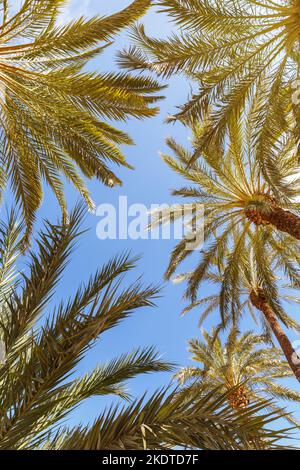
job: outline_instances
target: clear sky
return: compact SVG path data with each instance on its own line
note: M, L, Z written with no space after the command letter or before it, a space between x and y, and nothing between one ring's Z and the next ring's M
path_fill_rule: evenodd
M168 203L175 202L169 191L183 183L161 160L158 151L166 151L165 139L172 134L182 142L188 144L188 132L181 126L164 124L165 117L174 111L174 107L185 99L189 91L189 85L182 79L173 79L167 92L168 97L160 103L161 111L157 117L147 120L138 120L132 119L126 123L116 124L132 136L136 145L124 147L124 152L129 163L135 167L134 171L118 169L124 186L113 189L106 188L101 183L92 181L88 185L96 205L103 203L110 203L117 206L119 195L127 195L129 204L144 203L147 207L154 203ZM156 345L163 358L181 365L186 365L188 360L187 345L188 339L197 335L197 315L192 313L190 317L181 318L180 313L185 304L182 298L183 287L169 283L164 285L161 299L157 299L157 307L153 309L141 309L119 326L104 335L79 366L78 373L82 373L92 369L97 363L110 359L120 353L127 352L138 346ZM142 255L137 268L125 282L133 280L142 275L145 283L163 284L163 274L168 262L169 255L176 242L165 240L112 240L100 241L96 235L96 228L99 218L87 213L86 224L90 231L81 237L76 251L62 281L56 291L55 301L66 298L101 265L114 255L130 250L133 255ZM72 0L64 15L64 21L79 16L108 15L129 5L131 0ZM91 64L91 68L100 72L117 70L116 59L116 52L128 44L128 31L124 31L108 49ZM153 390L166 384L171 380L171 374L160 373L143 376L129 382L129 391L134 395L139 396L147 390ZM171 30L166 17L151 11L143 20L151 34L161 35ZM109 404L112 400L100 398L88 401L76 413L76 417L85 422L94 418L104 405ZM46 190L43 205L38 216L37 229L43 218L55 219L60 213L57 204L50 192ZM78 199L78 194L67 186L67 196L70 208Z
M123 181L123 187L114 189L105 188L98 182L90 182L89 187L96 204L107 203L117 204L119 195L127 195L129 203L142 203L146 204L178 202L170 194L170 190L182 185L183 181L170 170L160 159L159 151L165 150L165 137L172 136L188 146L188 131L178 124L172 125L163 123L166 116L174 111L175 106L184 102L191 88L183 77L170 80L165 100L161 102L161 110L158 116L149 120L138 121L133 119L125 124L118 124L134 138L136 146L123 148L128 161L135 167L135 171L123 170L119 172ZM89 353L78 369L79 374L92 369L96 364L139 346L156 345L164 358L180 365L186 365L190 362L187 350L187 340L200 334L197 326L198 316L196 311L185 317L180 317L180 313L185 305L182 296L184 286L170 283L164 285L162 297L157 300L157 308L137 311L132 317L106 334ZM116 254L129 250L134 254L141 254L142 258L135 273L128 281L142 274L146 283L163 283L162 279L174 241L158 240L148 240L100 241L96 235L96 226L99 220L96 216L89 214L86 221L89 231L83 236L55 296L57 303L62 298L66 298L103 263ZM67 20L81 15L90 16L95 14L106 15L122 9L129 4L131 0L72 0L64 15ZM123 48L128 42L128 32L124 32L117 39L114 45L93 61L92 69L103 72L117 69L115 56L117 50ZM129 383L129 390L135 395L141 395L146 390L151 390L166 384L172 377L167 374L153 374L148 376L142 376ZM143 20L146 25L146 30L153 35L162 35L170 32L171 27L166 17L152 10ZM95 417L102 407L110 401L101 398L88 401L76 413L76 417L85 422ZM39 214L39 221L43 218L57 218L59 211L53 196L46 190L44 203ZM77 194L68 186L66 195L71 206L78 198ZM213 319L205 324L209 328ZM197 255L193 256L195 263Z

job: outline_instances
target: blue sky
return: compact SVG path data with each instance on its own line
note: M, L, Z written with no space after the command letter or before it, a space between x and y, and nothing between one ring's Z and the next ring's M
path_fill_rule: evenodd
M142 275L145 283L164 284L161 298L157 299L157 308L139 310L129 319L106 334L96 345L78 367L78 374L92 369L97 363L110 359L120 353L127 352L138 346L156 345L163 358L181 365L186 365L188 360L187 345L188 339L197 335L197 315L192 313L190 317L181 318L180 313L185 304L182 300L183 286L163 283L163 274L168 262L169 255L176 242L165 240L112 240L100 241L96 235L96 228L99 218L88 213L85 226L89 228L89 232L81 237L76 251L55 294L55 301L66 298L101 265L114 255L130 250L133 255L142 255L137 268L125 282L129 282ZM164 120L180 102L184 101L190 88L185 80L176 78L171 81L167 99L160 103L161 111L157 117L142 121L131 119L126 123L117 124L133 137L136 145L124 148L124 152L129 163L135 167L135 171L121 170L118 174L123 182L122 188L110 189L94 181L87 183L96 204L107 203L117 205L119 196L124 195L128 197L128 203L143 203L148 207L153 203L170 203L175 201L170 194L171 189L179 186L182 181L160 160L159 151L166 150L165 139L172 134L182 142L188 144L188 133L183 127L164 124ZM62 20L69 20L80 15L91 16L95 14L107 15L126 7L130 0L113 0L109 2L96 0L73 0L65 12ZM113 46L109 48L91 64L91 68L100 72L116 70L116 52L128 44L128 30L117 37ZM136 396L163 386L171 380L171 375L162 373L139 377L128 384L129 391ZM90 399L76 413L76 418L84 422L91 420L111 399ZM166 17L151 11L143 20L149 32L159 35L171 30ZM43 205L38 215L37 228L43 218L55 219L59 214L58 206L52 194L46 190ZM67 196L70 208L78 199L78 195L67 185Z
M134 138L136 146L124 148L124 152L129 163L135 167L135 171L121 170L119 174L124 183L121 188L109 189L94 181L87 183L96 204L105 203L117 204L119 195L127 195L129 203L142 203L148 206L154 203L165 203L178 202L170 195L171 189L181 186L183 181L170 170L160 159L159 151L166 151L165 140L168 136L173 136L182 143L188 145L188 132L182 125L165 125L164 120L168 114L172 114L176 105L184 102L190 91L189 85L183 77L170 80L165 100L160 103L161 110L158 116L149 120L139 121L132 119L125 124L117 124ZM183 318L179 315L185 304L182 298L184 285L164 284L162 295L157 301L157 308L140 310L119 326L106 334L96 345L78 367L77 372L82 373L92 369L98 363L139 346L156 345L163 358L179 365L186 365L190 363L187 348L187 340L200 334L197 325L198 317L196 311ZM135 255L143 255L137 269L125 282L132 280L142 275L145 283L163 283L163 274L168 263L169 255L176 242L164 240L112 240L100 241L96 235L96 228L99 218L88 213L85 225L90 229L82 237L55 295L55 301L59 302L61 298L66 298L101 265L114 255L129 250ZM63 20L69 20L80 15L91 16L95 14L106 15L122 9L129 4L130 0L72 0L64 13ZM92 68L101 72L116 70L116 51L123 48L128 42L128 32L123 32L117 39L114 45L93 61ZM133 395L142 395L146 390L151 391L166 384L171 378L171 374L153 374L149 376L143 376L130 382L129 389ZM152 10L143 20L147 31L154 35L166 34L171 31L171 26L166 17ZM110 400L100 398L87 401L76 413L76 419L86 422L94 418ZM39 214L38 227L42 218L55 219L59 214L59 210L53 197L46 189L44 202ZM70 207L77 201L78 197L71 187L67 187L67 196ZM213 318L204 325L208 327L212 324ZM195 263L197 255L193 255Z

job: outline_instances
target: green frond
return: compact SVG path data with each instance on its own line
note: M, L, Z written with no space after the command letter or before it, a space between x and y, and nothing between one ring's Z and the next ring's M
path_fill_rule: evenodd
M269 438L271 442L281 438L280 433L268 430L262 430L263 423L272 418L272 414L253 419L253 414L262 408L257 404L245 412L240 414L236 413L224 406L225 398L215 398L212 393L194 403L195 394L187 400L180 394L173 396L166 390L156 392L146 402L143 398L128 407L107 409L91 427L79 427L71 432L67 429L53 440L47 443L47 449L71 450L76 449L109 450L134 450L170 448L179 443L186 448L207 449L213 450L248 449L259 446ZM257 436L257 444L250 444L252 434ZM249 419L248 426L245 419Z
M232 326L228 333L224 336L214 329L209 333L203 329L202 333L204 340L193 339L189 341L189 352L192 353L191 359L195 362L195 366L181 368L175 376L185 391L187 386L193 389L211 391L218 389L218 394L226 393L236 386L237 393L240 388L249 403L274 399L284 401L294 402L295 407L300 398L298 391L284 385L283 379L292 375L289 365L284 359L280 349L267 347L263 336L259 336L250 331L241 334L236 326ZM273 403L274 408L283 415L286 420L290 422L294 419L292 413L288 413L283 406ZM238 409L243 409L245 402L240 402L238 392L236 396L236 405ZM228 394L228 405L232 406L231 395Z
M114 258L96 272L87 283L79 288L72 298L53 307L53 295L79 235L84 211L83 205L79 205L71 212L69 221L55 224L46 222L36 241L35 246L28 255L28 266L22 273L18 273L16 264L22 241L23 226L17 223L14 211L9 215L7 223L1 222L0 241L2 255L1 270L1 303L0 339L5 345L5 360L0 366L0 449L28 449L37 446L37 442L44 442L57 428L70 413L86 399L98 395L115 395L128 401L131 397L126 389L127 381L141 374L170 371L174 369L172 365L161 360L155 348L138 348L132 352L121 355L105 363L99 362L94 370L81 377L74 375L75 367L95 343L100 336L126 318L140 307L152 306L159 289L153 286L143 287L139 281L122 289L122 277L135 266L136 260L124 255ZM20 278L15 282L16 273Z
M299 5L292 0L280 3L270 1L262 2L254 2L250 0L239 0L228 2L217 2L213 0L159 0L158 9L172 18L175 32L166 39L153 38L146 33L143 25L133 26L132 31L132 46L120 54L119 63L122 67L131 70L144 70L154 72L158 75L169 77L174 74L182 74L188 78L193 90L186 103L182 104L179 111L171 119L191 123L196 119L203 121L207 113L210 123L210 129L203 137L201 144L201 151L210 149L216 144L223 143L229 120L243 118L244 114L251 106L251 100L255 100L260 112L254 116L254 125L261 165L270 162L270 145L273 147L279 132L288 132L296 140L296 148L299 147L299 114L298 107L292 103L293 85L299 74Z
M107 17L80 18L69 23L60 25L56 21L65 4L63 0L46 0L41 2L23 1L14 13L9 2L3 3L3 19L0 30L1 82L1 159L0 186L2 190L7 180L23 213L27 228L26 237L24 241L28 243L37 211L43 199L43 182L47 183L58 200L64 217L68 216L64 196L63 177L67 178L79 192L91 210L94 206L88 192L84 178L96 178L110 188L122 183L112 167L124 166L130 168L120 147L124 144L129 145L133 143L130 137L106 121L111 120L127 120L130 116L140 119L156 115L158 109L155 103L162 97L157 94L162 88L156 80L145 77L137 77L124 73L107 73L99 74L83 71L90 60L101 52L121 29L133 24L151 6L151 0L135 0L125 9Z

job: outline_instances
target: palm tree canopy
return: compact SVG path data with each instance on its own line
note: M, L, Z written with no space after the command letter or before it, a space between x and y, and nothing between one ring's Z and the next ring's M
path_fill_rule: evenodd
M298 221L299 203L295 197L297 193L297 176L293 176L295 152L290 152L289 141L278 142L277 152L283 156L274 162L274 171L271 171L273 182L267 182L256 157L255 135L250 120L245 126L235 123L231 124L228 139L225 145L210 151L203 152L200 159L191 163L193 151L206 128L195 123L193 127L192 151L187 150L171 138L167 142L175 157L163 154L164 161L175 171L193 185L173 191L175 195L192 201L174 205L171 209L174 219L182 214L182 209L188 209L194 215L190 221L190 233L174 248L166 275L167 279L171 277L180 263L196 251L187 249L187 245L196 231L196 240L202 240L200 233L204 232L204 247L199 246L200 260L194 271L189 277L188 297L195 301L198 288L208 271L218 263L224 267L225 271L219 274L223 277L224 300L232 297L228 293L239 289L244 270L240 268L245 262L245 257L249 260L249 251L252 246L254 258L262 277L269 287L276 282L276 269L274 274L268 264L284 270L292 286L299 286L299 259L298 250L299 242L270 222L270 212L280 209L289 214L293 213ZM291 186L287 181L291 176L296 184ZM274 254L270 262L270 252ZM203 224L198 222L203 219Z
M243 109L247 108L250 97L254 96L259 103L261 112L259 120L260 129L271 132L281 126L286 127L284 113L293 112L297 122L293 129L299 145L299 106L293 106L292 96L295 92L295 80L299 77L300 55L300 6L298 0L267 0L263 2L252 0L234 0L227 2L212 0L159 0L160 11L167 12L181 31L165 40L155 39L146 35L143 26L134 27L132 35L134 44L130 49L120 54L120 64L127 69L147 69L167 77L174 73L183 72L195 83L197 89L188 101L172 119L202 119L209 110L210 128L202 142L202 150L223 138L229 120L236 116L240 116Z
M0 287L0 336L4 351L0 371L0 399L1 405L0 428L0 448L27 448L42 442L60 420L65 417L84 400L90 397L112 394L129 400L125 385L128 379L142 373L171 370L172 366L160 360L154 348L140 348L115 358L106 363L100 364L92 371L80 378L71 377L75 367L99 337L106 331L114 327L140 307L151 306L158 290L152 286L143 288L138 282L122 289L120 285L121 277L134 267L135 260L124 256L114 258L95 273L86 284L79 288L73 298L62 302L49 313L50 300L61 277L80 232L80 225L83 213L83 207L78 207L71 213L69 224L55 225L47 223L37 239L37 251L30 251L27 271L18 275L16 262L20 253L22 228L16 221L14 214L10 216L7 223L1 222L0 242L2 256L0 271L1 282Z
M256 447L267 440L269 448L276 447L284 433L270 429L268 424L279 417L278 413L262 414L263 404L256 403L243 414L238 414L226 406L226 396L216 398L215 393L207 394L199 400L196 395L187 399L185 395L169 387L121 407L117 405L98 413L96 422L86 427L80 426L66 428L62 423L77 406L90 397L110 394L131 401L126 386L127 380L139 374L172 370L173 366L161 360L154 348L139 348L101 364L82 377L74 376L75 368L97 339L141 307L152 306L158 289L152 286L144 287L138 282L122 288L122 277L134 267L135 261L125 256L115 258L97 271L86 284L81 286L72 298L62 301L54 308L50 302L79 235L83 209L78 207L71 213L69 223L52 224L47 221L37 240L37 249L29 253L27 270L19 274L16 263L20 254L22 226L18 225L14 212L9 216L7 222L1 221L0 234L1 263L0 268L0 337L4 352L0 366L0 449L123 449L166 448L179 445L194 448L246 449L253 448L253 434L257 437Z
M295 377L299 382L299 357L296 349L288 336L287 329L292 328L296 331L300 332L300 325L295 313L297 309L288 309L288 303L299 304L299 299L297 295L299 288L299 269L283 259L283 265L270 249L259 240L256 240L255 249L246 245L244 254L238 258L238 267L230 254L223 253L221 257L216 256L213 260L209 259L209 263L199 263L202 270L200 277L198 266L194 272L179 275L175 280L188 280L188 288L187 293L194 298L191 304L182 312L185 314L194 309L201 310L199 325L203 323L209 315L216 314L221 317L216 332L221 331L230 324L236 327L244 315L252 317L256 325L260 324L263 330L265 340L272 344L275 337ZM285 281L287 276L298 279L294 284ZM293 259L293 252L289 250L289 256ZM209 295L205 294L207 288L211 290ZM204 251L204 260L207 255ZM198 289L199 293L196 298Z
M237 403L233 403L234 392L228 395L229 403L234 407L241 408L253 400L270 398L274 398L285 401L300 401L300 393L286 386L278 380L293 376L291 369L284 359L280 350L274 347L265 347L265 336L260 336L250 331L241 334L234 325L226 336L223 342L219 332L214 328L211 333L202 330L204 340L193 339L189 341L189 351L192 355L191 359L196 362L198 366L183 368L175 375L181 384L193 383L200 386L202 390L213 390L219 387L219 391L224 393L236 387L236 391L242 388L244 397L237 394ZM246 402L241 400L241 398L246 398ZM288 419L293 419L291 414Z
M137 77L123 73L98 73L86 71L85 66L109 44L115 34L144 14L151 4L151 0L136 0L124 10L109 17L79 18L63 25L58 22L59 15L65 4L65 0L23 0L15 13L11 7L10 1L1 0L2 20L0 26L1 85L0 98L1 120L1 187L10 182L17 201L21 205L29 233L42 197L42 180L46 181L57 197L65 216L66 210L63 187L63 177L72 183L91 208L93 205L83 179L95 177L110 187L122 183L111 168L111 164L128 166L119 146L123 144L133 144L130 137L107 122L112 119L124 120L128 117L144 118L156 114L157 108L153 105L158 98L155 94L160 88L156 81L149 78Z

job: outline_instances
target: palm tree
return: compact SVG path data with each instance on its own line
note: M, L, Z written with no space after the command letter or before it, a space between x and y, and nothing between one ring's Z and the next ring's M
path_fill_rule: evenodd
M219 387L219 393L228 393L228 404L235 409L243 409L253 401L277 398L283 401L300 401L300 394L293 390L278 383L278 379L283 379L294 376L289 366L283 359L281 351L274 347L265 347L265 337L254 334L250 331L241 334L236 326L232 326L224 341L221 340L220 332L213 328L211 334L203 330L202 332L204 340L193 339L189 341L189 351L192 355L192 360L199 364L195 367L184 367L175 375L181 384L186 384L190 383L200 387L202 392L215 390ZM275 409L281 412L287 420L295 422L291 414L287 414L285 409L276 405Z
M71 213L69 223L53 224L46 222L36 241L36 250L29 253L27 270L18 274L16 263L20 254L22 226L17 223L15 215L11 214L7 223L1 222L0 233L1 264L0 269L0 336L4 354L1 358L0 373L0 450L43 449L123 449L166 448L179 445L195 448L230 449L247 449L267 444L271 448L276 447L280 438L286 434L268 428L266 424L278 417L278 412L266 415L261 413L266 404L256 403L242 413L237 413L226 405L226 396L216 398L213 393L201 398L189 396L169 388L156 392L145 400L145 396L122 407L114 406L100 413L95 422L87 427L77 426L67 428L62 423L76 407L89 397L108 395L114 395L122 399L131 400L125 388L127 380L142 373L172 370L172 366L160 360L154 348L141 348L115 358L81 377L74 376L74 369L99 337L125 319L136 309L152 305L158 290L152 286L142 288L139 282L121 289L122 276L134 267L134 261L125 256L113 259L95 273L87 283L79 288L73 297L60 303L54 308L50 302L78 237L83 209L78 207ZM253 444L253 435L258 438Z
M203 119L208 112L210 120L210 126L201 143L201 150L219 142L223 136L229 120L242 115L242 111L248 107L249 98L254 96L259 103L258 129L263 129L259 144L267 146L265 138L271 141L278 128L286 128L285 115L293 111L297 122L293 128L298 145L300 129L299 106L292 99L299 76L300 64L300 29L299 25L300 11L299 0L266 0L262 2L254 0L233 0L229 2L210 0L158 0L160 11L167 13L180 30L165 40L147 37L143 26L135 26L132 33L134 44L130 49L120 54L120 64L128 69L143 69L154 71L160 75L169 76L175 73L185 73L196 85L196 89L189 100L172 119Z
M163 154L164 161L175 171L194 185L175 190L173 195L190 198L193 202L174 205L166 214L170 219L170 212L173 219L182 216L182 211L188 209L193 215L189 222L190 232L174 249L165 277L169 280L180 264L196 250L189 250L189 244L193 239L201 241L203 231L204 244L199 261L193 272L188 274L188 287L185 295L195 303L200 285L208 279L218 282L220 287L218 307L224 322L230 316L233 320L241 314L239 292L245 293L252 306L262 312L266 324L276 337L295 376L300 380L300 370L298 361L294 362L295 351L280 325L280 321L286 326L298 328L298 323L287 316L278 300L278 279L284 272L292 288L299 288L299 203L296 198L298 181L291 187L288 181L293 176L295 152L291 152L291 141L279 141L277 151L281 157L274 163L272 184L266 181L255 153L255 131L251 126L251 112L245 125L235 122L231 123L227 143L222 147L215 147L214 152L203 152L202 158L191 164L192 151L187 150L170 138L168 144L175 154L175 158ZM205 126L193 125L193 147L205 132ZM158 212L159 217L154 218L154 223L164 223L164 217ZM199 222L204 208L203 224Z
M196 307L205 307L200 317L199 326L212 313L217 312L221 318L221 323L218 324L217 331L224 328L231 322L235 327L244 315L250 315L256 324L260 323L264 331L264 338L272 342L272 334L276 338L293 374L300 382L300 360L298 354L288 337L285 328L292 328L296 331L300 331L299 323L284 310L283 304L291 303L299 303L299 299L294 292L299 290L299 279L298 270L285 257L281 259L270 250L261 239L256 239L254 246L246 246L244 252L234 264L230 251L223 252L221 257L218 255L205 266L202 264L201 278L199 275L199 267L193 272L179 275L175 280L187 280L189 286L187 292L193 299L189 306L183 310L184 315ZM207 285L208 282L211 287L216 288L210 295L198 298L197 295L200 285ZM294 278L294 282L287 283L283 272L287 277ZM292 258L298 255L290 251L287 256ZM204 250L203 257L206 258L207 254ZM259 311L259 318L255 313Z
M193 135L191 151L184 148L173 139L168 139L167 144L176 156L172 157L162 153L162 157L171 169L190 182L192 186L172 191L175 196L191 199L191 202L174 205L166 214L169 219L170 211L174 220L181 216L184 208L195 214L190 221L190 233L175 247L165 276L169 279L182 261L194 251L187 249L187 244L193 236L201 241L200 232L204 231L205 253L193 276L194 285L189 291L192 298L205 270L217 254L221 258L228 248L230 252L230 267L236 272L239 260L249 243L256 245L263 238L267 250L273 250L281 258L293 283L299 282L298 272L287 267L300 261L297 250L300 233L299 202L297 198L299 181L294 169L295 155L291 150L290 141L278 143L278 158L269 169L273 182L267 182L256 157L256 148L253 142L255 131L251 126L251 117L244 126L240 123L232 123L225 146L215 147L213 152L203 152L201 159L190 163L193 151L206 128L195 123L192 129ZM153 215L153 224L165 221L159 212ZM202 226L202 214L204 206L204 218ZM263 255L260 263L264 263ZM290 184L291 177L294 183Z
M66 24L58 24L57 20L66 0L23 0L16 12L10 11L10 2L0 0L2 16L0 27L1 85L0 101L1 117L1 163L0 186L3 190L6 183L10 182L17 201L21 205L29 234L37 211L42 201L42 180L46 181L58 200L65 217L67 212L63 188L63 179L69 180L92 209L93 205L83 178L96 178L111 187L121 182L110 165L130 167L118 146L133 143L128 135L106 121L113 120L124 120L128 117L142 118L155 115L158 109L152 106L158 98L155 94L160 88L155 80L121 73L98 73L86 71L85 67L108 46L114 35L143 15L151 4L151 0L136 0L122 11L108 17L79 18Z

